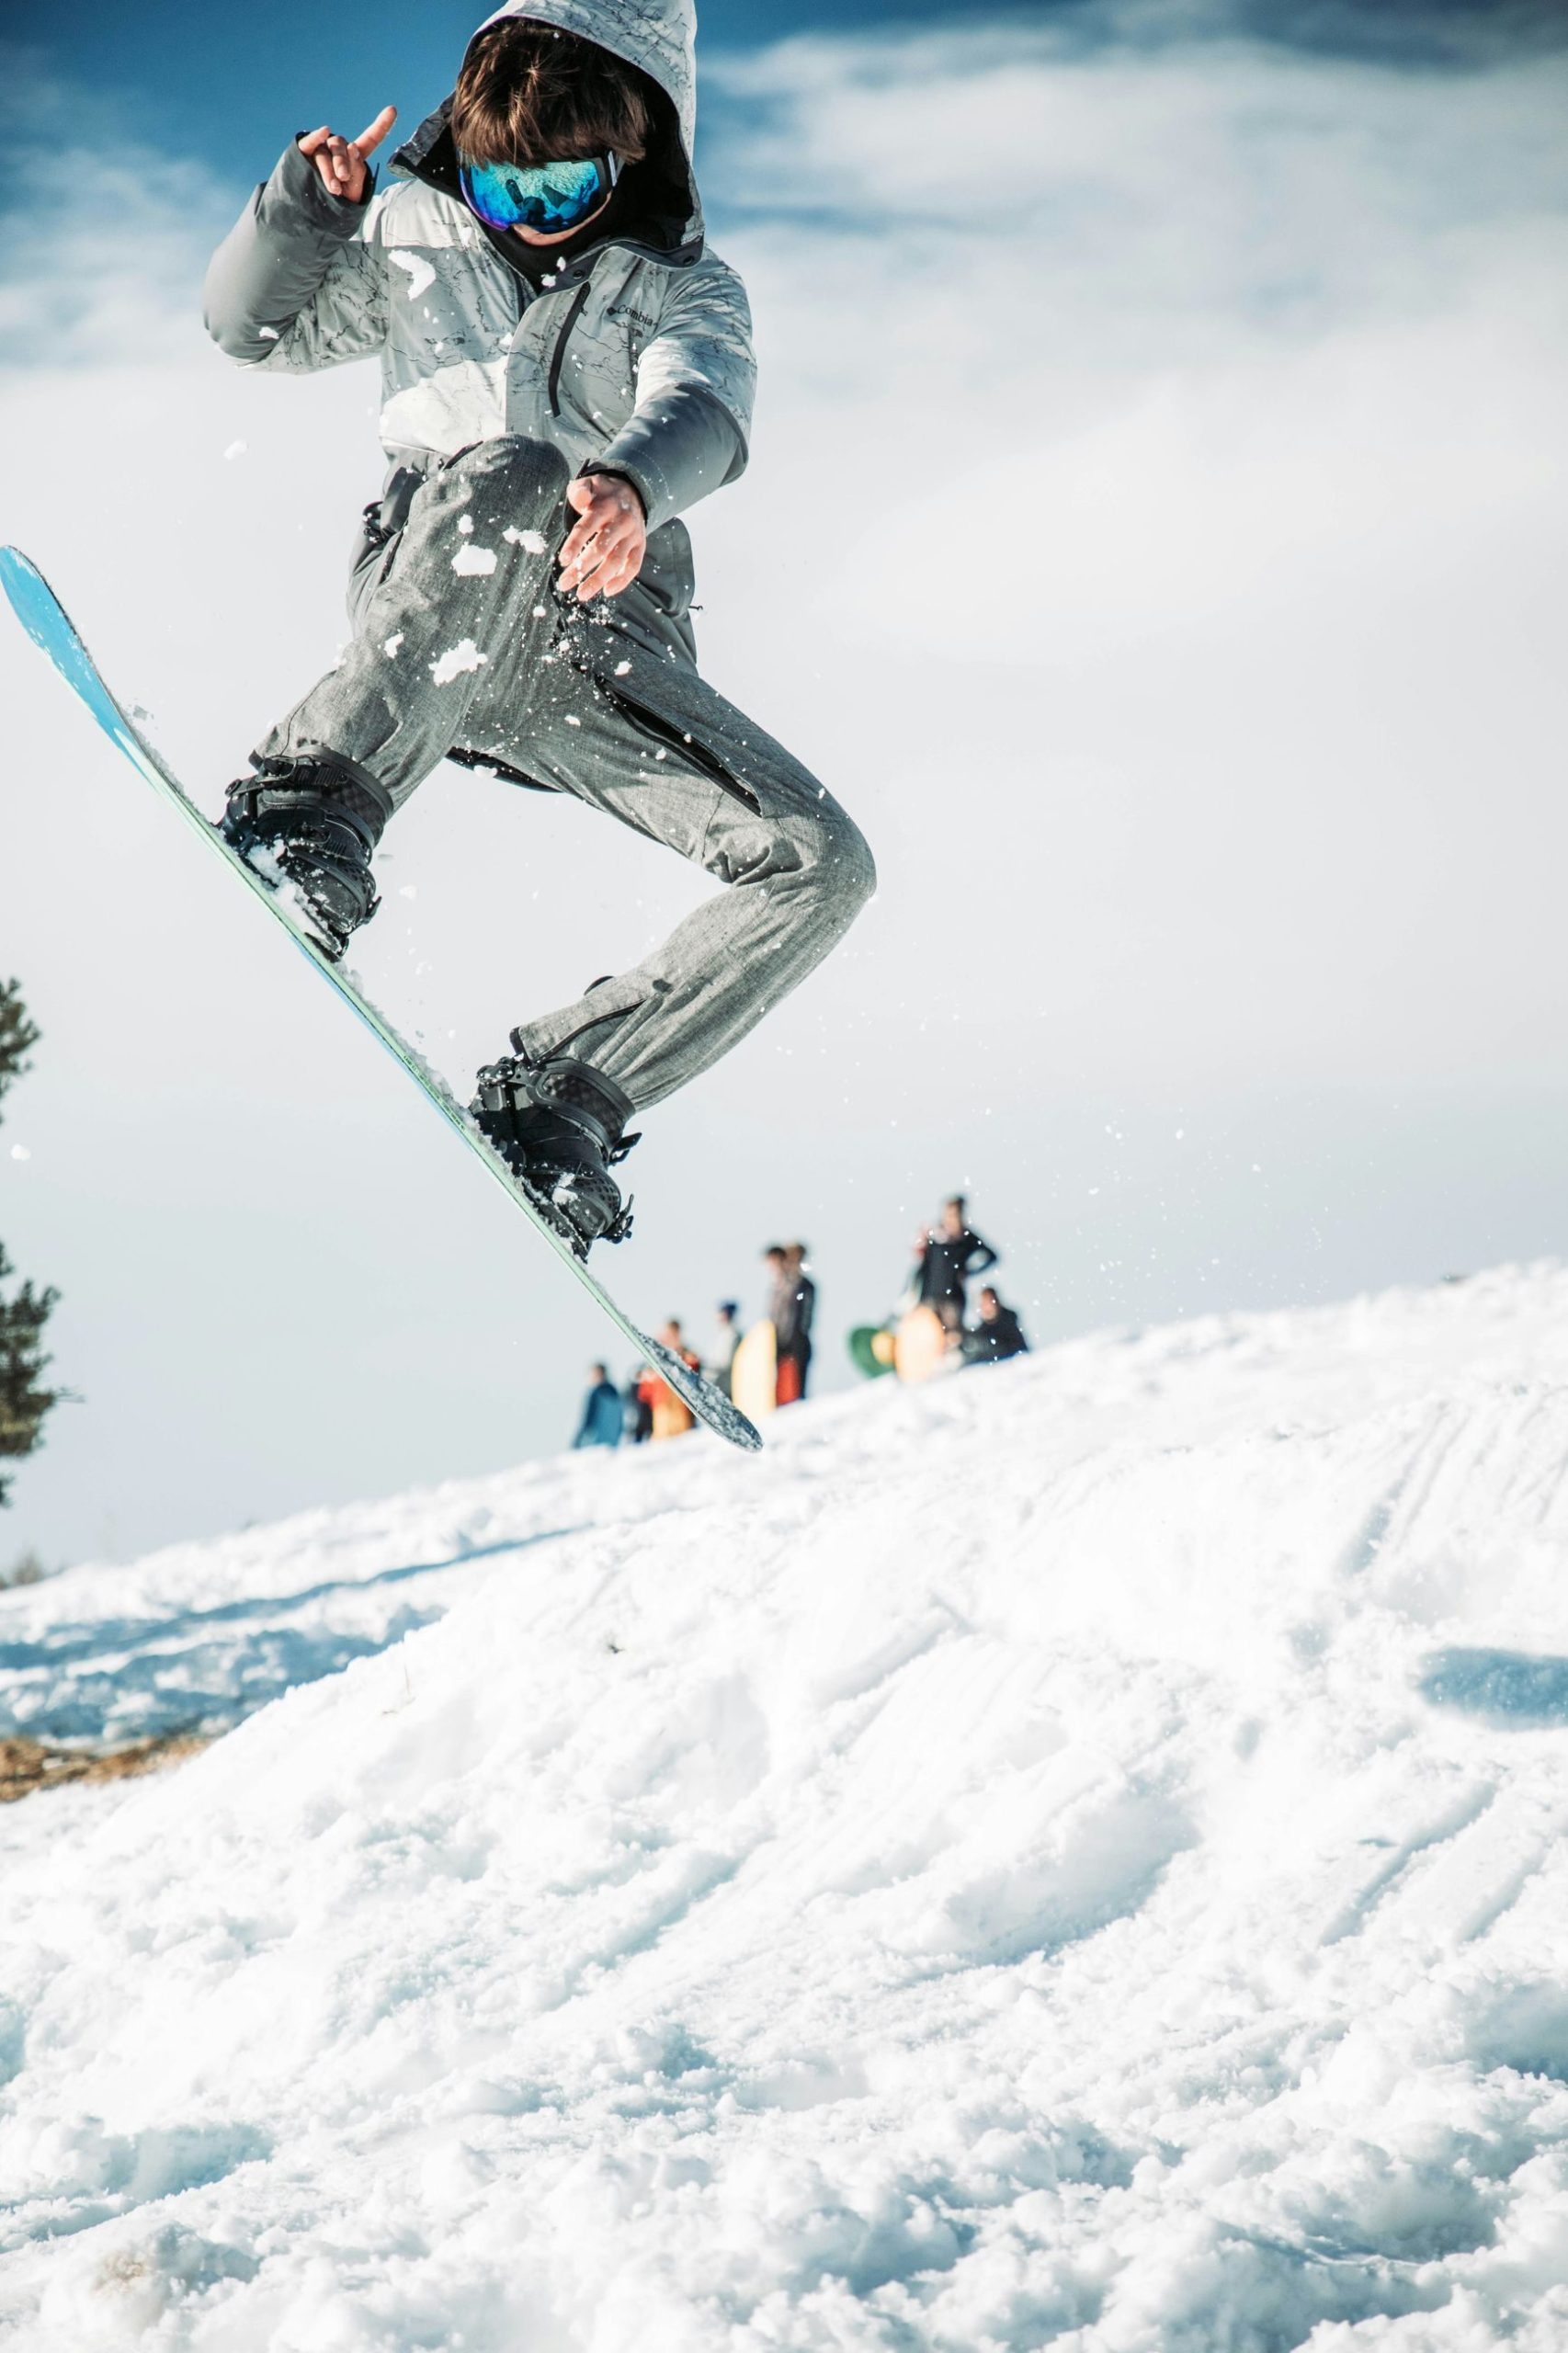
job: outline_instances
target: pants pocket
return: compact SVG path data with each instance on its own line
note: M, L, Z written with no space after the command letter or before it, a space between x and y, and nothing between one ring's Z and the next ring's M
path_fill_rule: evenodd
M754 790L734 775L718 753L658 711L625 693L619 687L611 687L599 680L600 688L637 729L651 737L661 749L669 749L696 767L755 814L761 814L761 804Z
M401 466L391 474L381 496L365 506L354 545L346 597L350 621L357 630L365 603L392 570L413 498L426 477L416 469Z

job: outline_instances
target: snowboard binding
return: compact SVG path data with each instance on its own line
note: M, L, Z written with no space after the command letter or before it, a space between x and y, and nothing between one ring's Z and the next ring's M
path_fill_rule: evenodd
M539 1208L583 1260L594 1242L619 1243L632 1231L632 1202L623 1198L609 1171L625 1158L640 1136L623 1132L633 1106L614 1083L573 1055L559 1054L535 1064L516 1054L481 1069L470 1115Z
M263 763L255 778L232 784L221 830L247 866L273 890L290 892L308 929L331 961L340 961L352 933L374 915L380 904L369 864L391 811L383 795L347 769L323 758Z

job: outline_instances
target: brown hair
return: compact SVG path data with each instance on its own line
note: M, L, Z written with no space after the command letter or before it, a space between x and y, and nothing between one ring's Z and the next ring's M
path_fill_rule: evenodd
M512 18L486 27L471 42L457 83L450 118L451 134L460 153L478 163L539 163L613 152L624 162L638 162L645 153L652 119L637 71L591 41L526 20Z

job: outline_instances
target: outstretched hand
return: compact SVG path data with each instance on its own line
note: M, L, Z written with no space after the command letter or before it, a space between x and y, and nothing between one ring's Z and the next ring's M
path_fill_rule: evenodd
M586 475L568 483L565 496L578 518L560 550L561 587L585 603L600 595L614 597L623 592L636 578L642 564L647 537L645 517L638 493L624 477L609 473Z
M347 141L325 126L301 137L299 144L301 153L313 160L324 188L335 196L356 204L363 199L368 178L367 158L384 138L396 119L397 108L387 105L356 140Z

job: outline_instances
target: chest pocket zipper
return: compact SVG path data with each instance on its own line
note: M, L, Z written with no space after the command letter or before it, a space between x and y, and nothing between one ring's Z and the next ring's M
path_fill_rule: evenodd
M560 417L560 381L567 343L590 291L591 280L585 278L575 290L555 338L548 371L547 388L549 409L552 417Z

